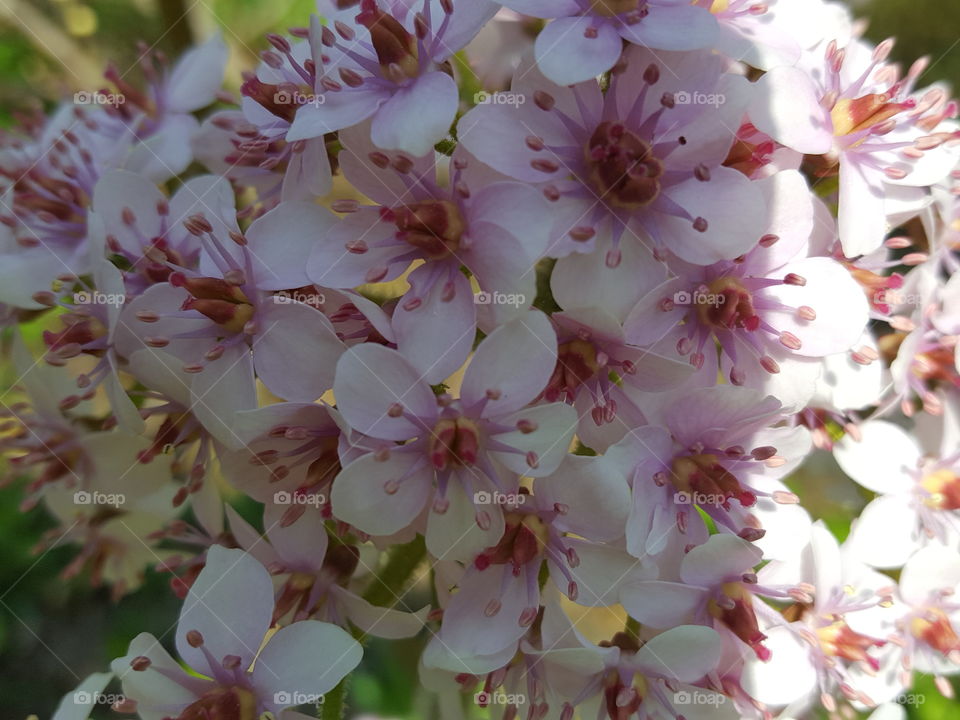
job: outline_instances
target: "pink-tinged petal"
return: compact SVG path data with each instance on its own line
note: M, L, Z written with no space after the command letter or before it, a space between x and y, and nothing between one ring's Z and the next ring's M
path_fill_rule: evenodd
M860 516L854 523L846 546L854 557L874 567L883 568L893 568L902 566L913 553L922 546L925 539L919 531L916 511L910 507L906 495L886 495L874 499L862 510Z
M665 413L666 423L679 443L684 446L700 441L712 447L727 447L730 442L730 428L736 428L742 437L753 429L770 424L771 415L775 414L781 405L776 398L763 395L751 389L726 385L697 390L689 395L686 402L670 404Z
M266 568L272 564L281 562L280 558L270 543L264 542L261 533L240 516L233 507L227 504L224 509L228 524L229 530L241 548L250 554Z
M421 657L422 666L420 674L420 679L426 689L433 690L429 682L442 675L436 690L449 690L450 672L457 673L466 672L480 677L505 666L515 656L517 649L516 642L493 654L478 656L452 652L437 635L433 635L425 648ZM442 669L442 672L435 669Z
M767 312L767 322L779 331L793 333L801 342L801 347L793 352L804 356L817 357L848 350L858 341L869 318L869 307L862 288L841 264L829 258L807 258L789 264L782 269L783 277L791 273L805 279L805 285L782 285L769 288L764 294L791 308L806 306L814 310L816 317L813 321L804 320L795 312Z
M620 588L630 582L656 576L657 570L655 563L649 562L645 565L622 550L612 546L588 542L577 538L566 538L564 544L575 552L580 561L576 568L566 568L577 585L577 603L589 607L611 606L620 603ZM560 591L566 595L568 591L567 581L560 567L553 558L548 558L551 576Z
M333 183L331 166L324 139L316 138L305 141L302 151L293 153L283 179L281 196L284 201L309 201L326 195L331 191Z
M403 248L391 247L380 247L381 243L392 240L397 232L396 225L382 221L378 208L363 207L357 211L341 218L338 223L316 242L306 264L306 273L311 281L322 287L341 288L353 288L368 282L368 273L386 268L388 272L379 281L390 281L399 276L406 267L401 263L393 264L394 258L404 253ZM360 243L368 247L364 252L351 251L348 247L354 247Z
M553 473L565 458L577 426L578 418L574 408L563 403L554 403L524 409L505 417L499 417L498 422L507 425L516 426L520 420L532 421L535 430L525 433L518 430L496 435L496 440L521 451L520 453L498 452L491 452L492 456L509 469L519 474L534 477L542 477ZM538 461L536 467L531 467L527 461L530 451L535 454Z
M500 4L519 13L539 18L556 18L578 13L581 9L580 4L575 0L505 0Z
M623 536L630 506L630 491L625 477L600 458L570 455L551 476L537 479L535 486L537 497L543 497L548 504L565 506L569 510L558 521L564 529L577 535L601 542L613 541Z
M311 202L285 202L257 219L246 232L249 250L252 255L256 286L262 290L284 290L303 287L311 283L306 272L307 261L316 242L336 224L337 219L330 211Z
M265 535L281 559L293 569L307 572L320 570L327 550L328 537L323 520L318 513L306 512L291 524L284 526L282 521L290 506L268 503L264 506L264 519Z
M636 654L634 664L645 672L686 682L694 682L716 669L722 652L722 644L720 636L710 628L694 625L681 625L665 632L647 641Z
M192 381L192 375L182 371L183 362L160 349L148 348L131 353L126 370L146 386L163 394L168 398L184 406L190 406L190 385Z
M751 572L763 559L763 553L752 544L734 535L726 534L714 535L704 544L692 549L684 558L681 569L681 577L683 582L696 585L709 586L717 585L728 580L737 578L745 572Z
M419 374L398 352L376 344L362 344L347 351L338 362L334 390L339 410L351 427L367 435L388 440L404 440L423 435L424 427L402 415L391 416L391 409L398 405L407 413L430 422L437 414L436 399L430 387Z
M460 257L476 278L485 296L476 296L478 314L487 311L490 322L496 325L506 323L514 317L529 311L536 294L536 259L530 260L529 247L524 247L519 237L505 231L498 225L487 222L473 222L470 226L470 239L473 244L469 249L457 251ZM487 297L491 301L485 304L480 301Z
M428 516L425 538L428 551L435 557L468 564L483 550L496 544L503 535L505 527L503 514L500 508L492 505L474 504L478 495L468 496L463 482L455 475L448 484L445 497L450 504L442 514L432 505ZM490 518L490 526L486 531L477 524L476 517L479 511L485 511ZM461 472L469 476L474 490L485 487L486 481L477 477L467 469Z
M183 226L184 221L194 214L202 214L213 227L213 234L225 241L231 231L240 231L236 222L235 195L232 187L226 178L215 175L203 175L190 179L180 186L169 202L170 210L167 221L168 232L175 236L179 233L181 237L187 237L188 233ZM227 243L228 250L233 250L232 243ZM241 258L241 253L237 252L236 257Z
M860 425L859 442L848 434L843 436L834 447L833 453L842 470L860 485L874 492L883 493L903 493L909 490L913 481L907 473L920 465L920 449L914 439L900 426L881 420L871 420Z
M744 14L739 14L729 22L720 19L718 36L714 42L714 47L725 56L742 61L748 65L766 71L781 65L792 66L800 59L801 49L796 37L784 27L779 27L771 22L769 17L752 18Z
M779 560L796 557L810 539L812 521L807 511L798 505L783 505L761 496L752 510L753 514L759 518L761 526L766 530L766 535L755 543L767 559ZM788 579L784 582L793 582Z
M788 147L802 153L818 155L828 152L833 144L832 122L827 111L821 106L816 88L808 75L798 68L786 67L776 67L765 74L756 82L758 93L748 112L751 122L760 130Z
M412 637L423 629L430 607L426 606L417 612L406 612L401 610L373 605L358 596L343 590L339 594L348 617L352 623L366 633L385 639L400 639Z
M362 87L358 89L347 89L335 92L328 92L323 95L324 103L303 105L297 112L286 136L287 141L292 142L298 140L317 138L332 132L355 125L372 116L391 96L388 90L377 89L373 90Z
M402 150L419 158L433 151L433 146L446 136L455 118L458 104L458 92L456 82L444 72L430 72L414 80L411 84L396 91L374 116L370 137L378 147ZM429 108L430 112L424 112L424 108Z
M47 307L33 300L33 295L39 291L48 291L55 278L60 275L73 272L72 268L59 257L45 247L41 246L28 251L18 250L14 252L0 254L0 303L27 309L39 310Z
M768 705L783 706L807 696L816 689L817 679L817 671L813 663L810 646L788 627L776 626L765 631L768 637L764 642L771 654L771 658L765 662L755 657L748 657L743 671L742 682L744 689L753 697Z
M253 368L253 360L247 347L241 344L232 346L216 361L207 365L200 373L194 374L191 384L191 411L212 436L229 448L236 450L242 443L232 429L233 416L237 411L254 409L257 405L256 390Z
M346 348L337 336L329 319L317 309L299 303L277 304L266 301L257 313L258 332L254 339L253 357L257 375L270 391L285 400L308 402L316 399L333 386L336 363Z
M617 61L621 53L622 43L612 23L599 21L591 16L559 18L548 24L538 35L535 42L535 54L538 65L545 76L560 85L571 85L593 79L610 69Z
M214 545L208 551L206 565L197 577L186 598L179 618L176 635L176 647L179 654L192 668L213 677L209 662L221 663L224 657L231 655L241 658L241 667L246 668L250 666L269 627L274 605L273 588L269 573L256 559L243 551ZM200 632L204 647L193 647L189 640L193 631ZM209 661L204 649L210 654Z
M520 625L519 620L525 608L539 604L539 592L535 598L528 598L526 573L531 569L522 568L520 576L512 575L512 564L494 564L481 572L471 565L459 584L459 589L452 597L445 611L439 637L451 652L468 655L492 655L515 643L527 632L528 628ZM489 614L494 608L499 608L496 613Z
M884 204L885 190L883 181L884 175L858 162L853 153L845 153L840 163L838 224L840 240L844 255L853 258L873 252L881 246L887 231L887 223Z
M489 222L499 227L520 241L530 263L539 259L549 239L549 228L544 221L546 215L550 214L550 205L540 191L528 185L512 182L496 182L480 189L470 200L467 211L468 225L472 227L474 222Z
M417 186L408 181L414 179L434 180L436 174L435 161L431 153L414 159L407 153L386 151L374 145L370 137L371 120L339 132L339 138L344 147L338 157L338 162L345 176L358 191L376 203L389 207L412 202L420 199ZM410 171L405 176L394 169L396 160L402 156L405 164L412 163ZM386 168L379 167L370 158L375 152L377 156L385 156L390 163Z
M620 35L630 42L653 49L681 51L694 50L708 46L712 43L718 32L716 19L710 12L703 8L690 5L679 4L677 5L648 5L649 14L639 22L633 24L623 23L618 28Z
M167 100L167 110L175 112L192 112L213 103L216 94L221 88L228 55L228 49L219 33L205 43L186 52L177 63L169 80Z
M703 218L708 223L705 232L698 231L691 220L663 214L658 218L667 248L683 260L698 265L707 265L722 260L732 259L752 249L764 233L768 223L768 211L764 205L760 187L735 170L723 167L711 168L709 180L705 182L695 179L690 179L665 191L670 200L686 210L692 218Z
M615 268L607 268L605 248L586 254L573 253L557 261L550 279L552 291L557 302L563 309L586 308L603 308L620 320L624 319L646 291L664 280L666 272L662 263L654 261L650 252L640 243L623 243L621 247L621 263Z
M642 624L658 629L674 627L680 624L694 622L697 614L707 601L709 593L703 587L673 582L646 580L637 582L626 583L620 590L620 601L630 615Z
M318 699L331 690L360 663L364 650L346 631L334 625L313 620L304 620L282 628L273 635L257 658L251 680L259 698L269 710L276 712L295 704L303 704L296 701L296 697L313 696ZM283 697L289 698L289 702L283 702Z
M453 11L438 48L434 50L433 59L437 62L442 62L446 60L469 43L474 37L501 8L499 3L488 0L472 0L467 3L456 3L452 5ZM434 12L440 10L439 2L434 2L432 6Z
M99 697L113 678L113 673L98 673L89 674L74 690L63 697L57 707L51 720L88 720L90 714L99 701Z
M525 96L526 102L518 106L493 104L478 105L460 119L458 123L458 137L469 152L499 172L522 181L540 183L562 178L569 173L561 159L548 150L534 151L527 146L526 139L531 133L529 128L534 126L547 143L552 142L549 133L544 133L540 126L551 127L550 118L545 122L543 118L544 113L535 106L531 98ZM556 141L570 143L571 139L563 126L552 128ZM538 161L553 161L558 168L550 172L536 169L532 164Z
M769 248L758 248L749 253L742 266L746 275L766 275L766 270L778 268L790 261L805 255L809 245L810 236L814 230L815 214L812 195L806 180L797 170L785 170L758 182L765 199L765 204L769 209L769 222L766 234L777 235L777 240Z
M901 597L910 604L921 605L927 602L942 588L960 589L960 558L953 549L938 545L929 545L913 555L903 568L899 584Z
M447 291L443 281L434 283L429 294L422 298L424 303L412 310L406 310L402 300L393 314L393 325L398 350L428 384L437 384L443 382L463 365L472 349L475 336L476 312L474 297L469 281L461 272L453 270L453 297L448 300L443 298ZM429 265L423 265L410 274L409 281L414 288L434 271Z
M138 174L125 170L112 170L101 176L94 189L93 206L107 233L113 236L123 248L139 256L143 250L143 238L149 239L158 236L161 231L161 224L157 206L165 198L156 185ZM137 225L136 230L123 222L122 217L126 208L133 212Z
M674 304L673 299L676 293L687 290L688 283L679 278L671 278L654 287L641 298L629 311L623 325L626 342L639 347L649 346L668 336L675 327L680 324L689 309L685 306Z
M164 720L173 712L179 712L215 685L209 680L189 675L165 649L159 640L150 633L141 633L132 640L125 656L113 660L110 667L121 681L124 695L137 701L137 715L144 720ZM137 657L147 657L152 662L146 670L134 671L130 663ZM205 663L202 667L206 673Z
M164 347L165 352L177 358L180 362L195 363L210 348L211 342L209 338L191 339L179 339L175 335L198 330L210 324L210 320L198 314L198 319L166 316L178 313L184 301L190 297L185 289L175 287L167 283L159 283L151 286L139 296L127 302L122 311L114 337L114 348L120 357L129 357L138 350L149 349L144 338L155 337L170 338L170 342ZM161 315L156 322L146 323L139 320L137 315L141 310ZM0 272L8 265L5 260L0 266Z
M490 398L484 408L483 417L494 417L518 410L536 398L546 385L554 369L557 355L557 342L555 333L547 316L537 310L517 318L495 330L480 344L464 376L461 395L465 405L469 407L486 397Z
M121 166L125 169L141 175L155 182L162 183L184 171L193 159L191 149L192 138L200 128L199 122L191 115L171 115L166 118L153 134L134 145Z
M363 456L347 465L335 479L331 495L334 516L371 535L390 535L408 527L421 512L432 493L433 470L428 466L423 455L416 453L392 452L387 460L376 460L372 454ZM384 486L391 481L390 489L397 488L391 495Z

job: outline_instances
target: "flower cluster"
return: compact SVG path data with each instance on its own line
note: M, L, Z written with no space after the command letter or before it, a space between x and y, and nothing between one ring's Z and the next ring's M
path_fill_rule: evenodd
M925 59L903 71L888 60L893 41L869 45L843 9L820 0L323 0L304 26L266 37L259 66L234 80L239 102L220 90L228 51L217 36L172 65L152 56L143 62L143 83L109 71L104 103L69 103L0 137L0 317L12 333L11 356L27 400L5 408L4 452L26 484L25 510L41 504L61 525L46 539L80 548L65 575L84 573L119 597L136 590L149 567L168 574L184 604L176 632L177 661L148 633L61 704L60 717L81 718L112 679L123 685L115 709L148 718L223 720L305 717L290 708L321 702L361 661L364 638L427 637L419 662L421 682L455 718L464 695L508 718L761 718L874 707L900 697L920 671L943 680L960 668L960 261L960 134L947 88L922 86ZM871 497L843 543L804 508L802 462L828 453ZM400 597L414 578L431 587L431 605L412 609ZM36 358L17 326L42 321L44 353ZM263 518L237 513L237 498L249 498ZM588 612L603 619L599 633L578 622Z

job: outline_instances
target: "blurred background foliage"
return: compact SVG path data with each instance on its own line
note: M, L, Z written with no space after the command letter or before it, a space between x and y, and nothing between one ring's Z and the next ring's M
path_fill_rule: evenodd
M169 577L150 572L143 587L115 604L106 590L92 588L86 574L66 581L59 574L75 555L77 549L58 545L41 554L33 550L43 534L54 525L41 509L21 512L22 482L15 479L0 491L0 718L50 717L60 697L90 673L106 669L111 659L124 654L129 640L140 632L150 632L168 642L181 605L168 588ZM77 90L101 89L103 67L111 61L123 72L137 63L139 40L171 57L220 28L232 50L227 87L237 89L241 70L254 66L265 33L303 24L315 6L312 0L0 0L0 128L14 124L16 112L41 104L48 109ZM893 58L907 66L922 54L932 58L921 85L937 81L960 84L960 1L946 0L854 0L856 15L871 18L865 34L875 42L891 36L898 38ZM417 720L443 717L432 703L419 696L416 661L423 638L400 642L372 642L350 688L350 717L371 713L383 717ZM843 540L849 529L849 518L867 502L864 492L843 476L830 456L820 452L795 475L791 483L809 509ZM960 717L960 705L939 695L930 678L920 678L916 692L924 695L924 703L906 708L912 719L927 720ZM0 364L0 400L7 406L20 399L12 367ZM410 605L416 609L430 600L426 582L413 589ZM29 327L27 340L40 354L39 327ZM255 521L256 509L240 507L244 515ZM101 707L98 717L116 716ZM7 468L0 464L0 477L7 477Z

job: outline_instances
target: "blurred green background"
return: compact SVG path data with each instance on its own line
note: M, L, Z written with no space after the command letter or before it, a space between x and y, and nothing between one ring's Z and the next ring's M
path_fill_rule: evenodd
M61 697L89 673L106 669L111 659L123 654L130 639L143 630L162 637L174 624L181 604L169 591L166 577L150 573L144 587L114 604L106 590L93 590L86 575L65 582L57 576L74 556L76 548L59 546L40 556L31 551L52 522L41 509L20 513L22 481L0 489L0 718L18 720L32 715L47 719ZM137 62L136 42L141 40L173 57L195 40L201 40L220 27L232 51L227 81L235 91L241 70L252 66L268 32L305 24L314 0L0 0L0 127L9 126L16 111L32 107L39 100L47 108L77 90L103 87L102 68L111 60L123 71ZM894 58L906 64L925 53L933 60L920 84L943 80L960 86L960 3L955 0L862 0L853 4L858 15L871 18L866 34L874 41L897 36ZM372 644L351 687L350 716L372 712L384 717L419 719L437 717L437 709L416 700L416 656L419 641ZM860 491L841 475L829 455L814 456L793 484L815 516L823 517L841 538L847 533L848 518L866 503ZM925 704L907 709L911 717L929 720L960 716L960 705L944 700L924 678L917 691L925 693ZM10 385L15 378L10 367L0 367L0 398L7 406L20 397Z

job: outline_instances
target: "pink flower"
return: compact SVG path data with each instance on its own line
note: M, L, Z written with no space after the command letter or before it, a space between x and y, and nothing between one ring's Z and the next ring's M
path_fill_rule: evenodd
M553 240L546 254L556 257L598 251L609 269L620 265L624 245L638 244L672 252L686 261L704 265L740 255L762 236L767 220L759 188L737 171L722 166L732 144L752 88L741 78L724 72L725 61L716 54L657 52L631 47L625 67L612 76L610 89L603 95L593 79L567 89L553 84L526 64L515 75L513 93L526 99L516 107L490 104L477 106L460 121L457 131L465 148L499 172L540 186L553 205L546 221L553 222Z
M535 45L536 60L543 74L559 85L572 85L598 76L611 69L620 57L623 41L658 50L694 50L708 46L716 37L717 23L708 10L682 0L543 0L504 0L503 5L524 14L544 18L556 18L538 34Z
M759 91L749 111L751 121L759 128L787 146L817 158L822 176L840 173L839 210L840 237L845 255L853 257L871 252L881 245L887 228L885 198L892 195L892 184L911 189L917 212L922 205L923 187L941 181L956 164L956 157L940 146L955 133L954 125L941 122L957 113L955 102L948 102L944 90L935 88L921 94L913 92L915 84L926 66L923 60L914 64L905 78L886 61L893 44L889 39L872 50L860 42L852 42L841 50L834 41L827 46L822 64L811 55L803 62L809 69L781 67L772 69L757 82Z
M385 11L376 0L362 0L354 22L349 24L337 19L333 30L325 28L322 37L322 48L314 46L313 76L304 72L310 92L321 93L322 101L302 106L297 112L286 138L290 142L312 138L356 125L372 117L371 139L380 148L401 150L418 157L425 155L446 135L455 117L458 105L457 83L444 70L444 64L473 37L483 24L496 13L498 6L487 0L424 0L419 12L413 11L413 2L389 2ZM326 0L319 7L324 16L329 4Z
M186 672L150 633L142 633L132 641L126 655L113 661L112 670L122 681L125 696L136 702L138 714L153 717L187 717L234 713L258 717L265 712L278 713L289 707L320 698L360 663L363 648L339 627L308 619L279 629L264 643L273 611L273 588L268 571L249 554L215 545L209 549L206 565L189 591L177 624L176 645L179 655L194 672Z
M200 397L208 397L210 404L246 410L252 406L254 372L274 394L290 400L313 401L332 386L334 363L344 347L324 314L305 303L276 297L274 293L312 285L303 271L315 232L333 224L331 213L311 203L286 203L257 219L243 236L217 220L208 220L205 212L191 216L185 224L203 250L197 270L167 262L174 270L167 283L154 285L124 308L124 326L130 329L120 348L161 347L184 361L187 371L195 374L191 390Z
M342 417L353 429L379 441L377 449L347 464L335 480L332 492L334 516L369 534L390 535L411 525L427 506L426 547L436 556L471 558L475 552L496 542L503 532L503 513L488 499L494 494L517 493L517 475L543 476L552 472L563 459L577 423L573 409L560 403L526 407L544 388L556 359L556 339L547 317L537 312L524 315L497 329L481 343L465 373L459 399L435 394L428 383L399 353L376 344L363 344L347 351L338 363L334 391Z
M533 268L547 244L547 229L541 221L549 206L534 188L515 182L489 182L479 164L460 152L453 156L449 187L438 186L436 175L442 169L430 158L412 159L401 153L387 153L372 146L361 128L340 133L345 149L339 157L346 176L379 206L356 206L315 245L306 268L310 278L319 286L343 288L394 280L417 261L423 261L407 278L411 287L398 302L391 321L397 347L430 383L439 383L460 367L472 346L477 306L484 296L476 297L461 267L469 268L484 293L516 301L511 304L499 303L491 306L494 323L525 313L534 299L536 274Z

